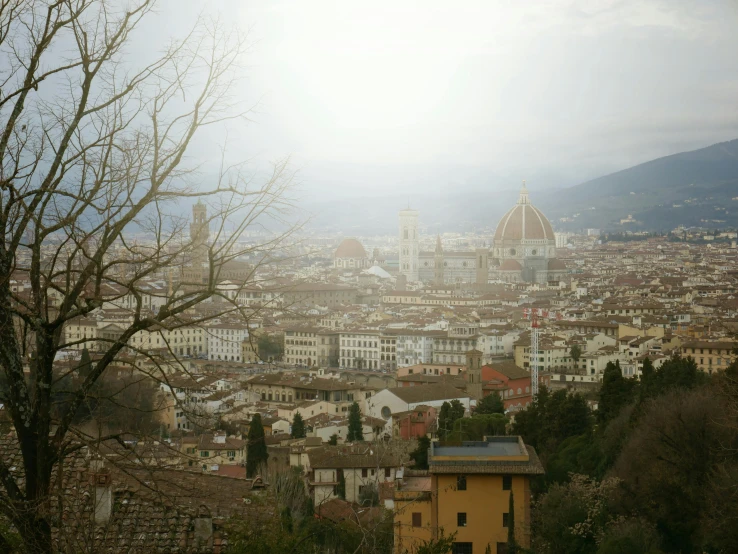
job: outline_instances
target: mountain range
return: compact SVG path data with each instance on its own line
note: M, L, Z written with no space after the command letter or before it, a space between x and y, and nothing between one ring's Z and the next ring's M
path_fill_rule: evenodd
M738 139L692 151L669 155L569 187L561 188L543 188L529 187L531 201L545 213L556 229L574 231L591 228L613 231L641 230L656 231L670 230L678 226L718 228L738 227ZM518 189L500 188L496 182L485 189L482 175L475 175L475 184L440 186L435 182L424 190L413 190L412 196L400 192L389 194L372 194L371 185L366 184L366 195L342 197L339 191L305 203L306 209L314 214L312 226L349 235L394 233L397 211L408 205L420 211L421 232L428 233L455 231L491 232L501 217L517 201Z
M545 191L536 202L556 227L573 230L585 228L601 228L611 230L670 230L679 225L718 228L738 226L738 139L696 150L666 156L559 191Z

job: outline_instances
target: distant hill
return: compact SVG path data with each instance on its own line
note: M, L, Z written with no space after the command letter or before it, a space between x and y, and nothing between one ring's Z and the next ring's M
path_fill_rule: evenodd
M716 227L738 226L738 200L732 200L738 196L738 139L696 150L663 157L553 193L547 191L533 200L551 220L555 227L574 229L591 227L622 230L667 230L678 225ZM621 224L630 214L635 222Z
M577 231L588 227L617 231L638 230L660 231L672 229L680 225L717 228L738 227L738 182L738 139L693 151L670 155L567 188L551 188L562 181L553 175L542 175L530 185L531 201L547 215L556 229ZM501 175L482 171L464 173L463 168L452 168L440 175L422 175L425 187L410 179L396 182L394 194L373 194L372 180L378 176L368 175L364 184L365 195L344 194L342 183L325 181L322 193L306 198L300 204L312 217L311 226L348 235L396 233L397 211L409 204L420 211L421 233L474 231L490 235L500 218L517 201L519 186ZM344 185L355 190L364 177L360 174L355 181ZM633 222L620 224L631 215ZM453 176L459 180L448 185Z

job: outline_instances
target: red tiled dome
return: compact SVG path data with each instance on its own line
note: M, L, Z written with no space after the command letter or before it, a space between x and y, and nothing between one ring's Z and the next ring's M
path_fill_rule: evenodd
M541 211L529 203L527 190L524 186L520 194L520 198L517 204L502 217L495 231L494 240L499 241L511 240L518 241L523 239L536 240L555 240L554 232L549 221Z
M341 242L334 255L335 258L367 258L367 254L360 242L352 238L347 238Z

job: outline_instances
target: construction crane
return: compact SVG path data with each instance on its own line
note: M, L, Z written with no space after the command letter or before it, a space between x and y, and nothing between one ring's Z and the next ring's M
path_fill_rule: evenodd
M540 313L538 309L530 309L526 308L523 312L526 319L530 319L531 323L531 349L529 359L530 359L531 379L531 393L534 398L538 394L539 378L539 327L540 329L538 317Z

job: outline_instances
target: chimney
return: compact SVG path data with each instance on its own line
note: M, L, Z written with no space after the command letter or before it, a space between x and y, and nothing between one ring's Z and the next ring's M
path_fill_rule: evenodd
M100 460L92 460L90 464L89 482L91 486L94 486L95 492L94 517L95 523L102 525L107 524L110 520L112 513L113 504L112 481L110 472L104 468L104 461Z
M212 545L213 531L213 521L211 516L206 507L201 505L198 511L198 515L194 519L194 535L195 543L197 547Z

